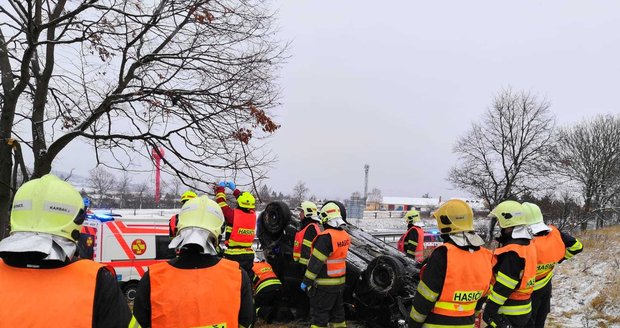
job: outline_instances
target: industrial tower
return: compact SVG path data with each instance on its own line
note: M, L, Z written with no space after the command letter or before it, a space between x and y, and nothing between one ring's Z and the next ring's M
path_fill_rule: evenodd
M369 166L368 164L367 164L364 165L365 176L364 189L364 193L363 195L364 199L367 199L368 187Z

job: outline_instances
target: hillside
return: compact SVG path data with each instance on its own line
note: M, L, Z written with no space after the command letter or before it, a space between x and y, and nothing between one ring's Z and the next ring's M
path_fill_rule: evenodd
M620 226L593 231L589 231L576 237L581 240L584 245L584 252L561 264L557 268L553 283L552 311L547 322L547 327L567 328L598 327L620 327Z

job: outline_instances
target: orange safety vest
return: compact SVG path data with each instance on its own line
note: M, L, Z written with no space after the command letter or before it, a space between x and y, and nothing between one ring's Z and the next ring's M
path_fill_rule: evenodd
M316 223L310 223L305 227L301 230L296 233L294 241L293 253L293 257L294 261L299 261L301 257L301 251L303 247L304 237L305 234L308 229L308 228L313 227L317 233L321 232L320 226ZM310 240L310 246L308 247L311 247L312 240L311 242Z
M241 290L242 274L238 263L221 258L218 263L210 267L195 269L182 269L176 268L166 262L155 264L149 267L151 294L151 328L166 327L214 327L218 328L229 327L237 327L241 301ZM205 305L205 300L212 299L217 296L217 300ZM200 304L200 309L195 308ZM190 306L180 306L184 304Z
M563 259L565 254L565 246L559 231L555 226L549 225L551 231L546 235L540 236L536 236L533 241L536 248L537 258L536 283L534 289L537 290L547 285L547 284L551 279L553 275L553 271L556 263Z
M397 249L407 255L404 247L405 241L407 237L412 229L416 229L417 233L417 245L415 251L415 260L422 263L424 256L424 231L421 227L413 226L404 233L400 238L397 243Z
M255 237L256 221L256 215L254 211L249 212L245 212L239 209L234 209L234 217L232 229L228 240L227 247L251 248Z
M254 286L255 293L257 293L264 288L270 285L274 285L276 284L281 285L280 281L277 277L271 266L266 262L254 262L252 269L255 275L254 282Z
M51 269L25 268L12 267L0 260L0 320L2 327L46 327L51 325L61 327L92 327L95 289L98 271L105 266L90 260L78 260L63 267Z
M472 252L461 249L451 243L445 243L444 245L447 249L447 257L445 281L440 296L431 311L437 314L452 317L459 317L474 316L476 305L480 298L487 294L492 277L493 257L492 253L487 249L483 247L476 251Z
M327 270L327 275L330 277L343 277L346 273L346 259L351 241L349 234L345 230L327 229L319 234L321 235L328 234L331 236L332 246L332 251L327 258L326 262Z
M507 298L514 300L529 300L531 297L535 283L536 273L536 246L531 241L529 245L509 244L495 250L494 257L494 266L498 255L511 251L515 252L518 256L524 260L525 264L525 268L523 269L520 283L510 296Z

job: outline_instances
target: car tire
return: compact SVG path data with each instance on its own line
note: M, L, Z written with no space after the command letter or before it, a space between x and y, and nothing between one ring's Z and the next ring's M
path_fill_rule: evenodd
M128 302L133 303L135 300L137 292L138 286L138 282L134 281L130 281L125 284L122 290L122 291Z
M401 260L397 258L387 255L382 255L372 259L364 273L364 277L366 284L376 295L381 297L389 295L397 295L400 288L404 282L403 278L405 274L405 269Z
M279 201L275 201L268 204L263 212L261 213L259 222L260 226L259 230L267 232L273 235L280 235L284 230L289 223L291 219L291 212L287 204L283 202Z

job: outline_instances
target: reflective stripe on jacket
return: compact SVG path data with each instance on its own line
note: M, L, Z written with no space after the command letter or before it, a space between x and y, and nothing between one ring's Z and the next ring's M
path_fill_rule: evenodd
M311 252L312 244L312 240L308 240L304 238L308 229L314 229L317 235L322 231L321 227L316 223L311 223L295 234L293 249L293 259L298 262L302 264L307 265ZM301 257L303 252L305 256Z
M242 274L238 263L221 258L218 263L210 267L194 269L182 269L176 268L166 262L153 265L149 267L151 294L151 328L166 327L201 327L205 326L214 327L237 327L241 300L241 292ZM212 300L217 294L217 301L210 301L207 306L202 306L198 312L194 306L179 306L185 304L194 305L205 304L205 300Z
M536 236L533 241L536 248L537 258L537 263L536 280L534 290L540 289L547 285L552 278L555 265L564 258L566 249L559 231L556 227L549 225L551 230L548 234L540 236Z
M332 243L332 253L326 258L327 274L330 277L341 277L345 275L346 271L346 259L351 241L350 237L345 230L328 229L320 234L330 234Z
M228 241L227 246L230 247L240 247L251 248L255 237L256 221L256 215L254 211L246 212L239 209L234 209L234 220L233 224Z
M495 283L499 282L507 286L514 285L514 292L507 298L514 300L529 300L533 291L533 288L535 284L537 263L536 258L536 246L531 242L527 245L509 244L495 250L494 264L498 255L511 251L516 253L519 257L524 260L525 265L520 282L515 283L512 281L503 281L509 279L500 273L500 272L494 277Z
M103 265L89 260L80 260L59 268L48 269L11 267L0 260L0 289L3 296L0 299L0 327L47 327L51 326L64 327L93 327L93 312L97 275Z
M406 233L402 235L398 242L398 249L403 252L409 257L415 258L414 259L419 262L422 262L424 257L424 230L420 227L416 226L412 226ZM408 237L410 233L414 229L416 230L417 238L416 240L409 239ZM410 248L414 248L413 252Z
M281 281L277 277L271 266L266 262L257 262L253 264L252 269L254 273L254 278L253 287L256 295L263 289L268 286L275 285L281 285Z
M445 243L444 245L447 249L447 255L446 274L442 290L431 312L445 316L456 317L473 316L478 300L488 292L492 277L493 255L489 250L483 247L476 251L470 252L471 251L461 249L451 243Z

